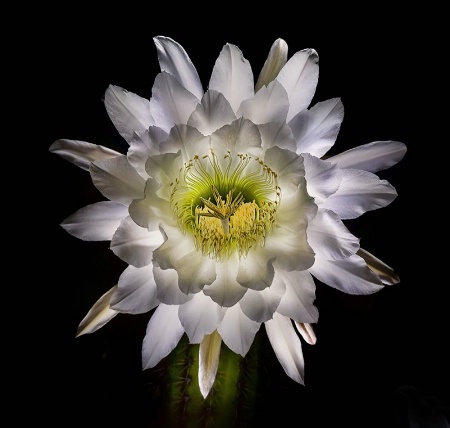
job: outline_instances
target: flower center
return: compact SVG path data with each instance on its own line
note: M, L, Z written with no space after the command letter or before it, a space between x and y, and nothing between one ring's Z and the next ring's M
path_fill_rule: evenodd
M221 162L212 150L209 154L201 157L197 155L186 164L172 184L171 199L172 209L182 231L192 234L196 246L202 253L220 261L225 259L235 252L245 257L251 248L264 245L265 237L271 232L275 219L275 214L280 202L281 192L277 184L277 174L261 160L245 154L231 155L228 151Z

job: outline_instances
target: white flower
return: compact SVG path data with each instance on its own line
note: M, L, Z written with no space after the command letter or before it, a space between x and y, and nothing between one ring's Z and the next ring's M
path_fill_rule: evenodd
M342 102L338 97L310 106L318 80L318 55L312 48L299 51L288 60L286 43L282 39L275 40L255 86L251 67L239 49L230 43L224 46L214 66L207 90L204 90L196 70L182 46L169 37L154 37L161 71L156 77L149 100L111 84L105 92L105 104L108 115L129 146L126 154L82 141L58 140L49 149L89 172L96 187L108 200L86 206L64 220L61 225L72 235L87 241L110 240L112 251L128 264L115 286L99 299L80 324L77 335L94 332L119 313L143 314L157 307L149 322L142 350L143 370L154 366L175 348L184 332L192 343L200 344L199 386L205 398L214 384L222 340L234 352L245 356L263 322L271 344L286 374L303 385L304 364L299 333L308 344L317 341L311 324L318 321L313 277L346 293L369 294L399 280L391 268L359 246L359 239L351 234L342 221L388 205L397 197L395 188L374 174L399 162L406 152L405 144L393 141L376 141L330 157L325 156L336 140L344 114Z

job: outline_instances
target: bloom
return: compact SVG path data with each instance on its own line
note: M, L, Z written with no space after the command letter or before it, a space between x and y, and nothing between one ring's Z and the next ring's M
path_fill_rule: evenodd
M169 37L154 37L161 71L155 79L150 100L114 85L107 87L104 100L107 113L117 129L129 146L126 154L83 141L61 139L52 144L50 150L89 172L95 186L108 199L82 208L61 222L64 229L79 239L111 241L110 249L128 264L115 285L97 301L79 325L78 335L94 332L119 313L139 314L155 309L149 322L142 349L143 369L154 367L176 347L184 333L191 343L199 344L199 384L202 395L206 397L214 383L222 341L235 353L245 356L263 323L274 351L288 376L299 383L304 383L304 364L300 336L309 344L317 341L311 324L318 322L314 278L349 294L368 294L400 281L394 271L375 256L360 248L358 239L348 230L343 221L389 205L398 196L392 185L374 173L397 164L406 153L405 144L394 141L378 141L363 145L334 156L326 156L336 140L344 114L342 102L336 98L310 105L318 82L318 55L312 48L299 51L288 59L286 43L281 38L274 42L255 86L251 66L236 45L225 44L215 63L207 90L203 89L198 73L182 46Z

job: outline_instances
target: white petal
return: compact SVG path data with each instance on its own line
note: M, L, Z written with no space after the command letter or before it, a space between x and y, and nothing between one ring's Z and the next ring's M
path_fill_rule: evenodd
M177 272L173 269L168 269L164 270L154 265L153 268L153 272L156 284L157 284L157 297L162 303L170 305L180 305L187 302L193 298L193 295L187 295L181 291L178 285L178 276Z
M141 199L144 195L145 181L129 163L125 154L119 157L97 161L91 164L90 168L90 172L93 183L102 194L109 199L127 205L129 205L133 199Z
M285 283L286 290L277 309L278 313L294 320L298 322L307 323L317 322L318 318L318 310L314 305L314 301L316 297L315 292L316 287L313 279L311 275L308 271L292 271L288 272L277 268L276 264L274 283L281 282Z
M286 43L283 39L279 38L272 45L268 57L265 62L258 78L257 82L255 86L255 91L258 91L263 85L267 85L266 86L276 78L279 72L286 63L287 61L288 47Z
M364 249L360 248L356 254L362 257L370 269L377 274L385 285L394 285L400 282L400 279L393 269L375 256Z
M156 76L152 91L152 97L150 101L151 112L155 120L156 125L168 133L174 124L186 124L189 117L199 103L199 99L187 90L179 83L177 79L167 72L161 72Z
M286 90L289 98L290 106L287 118L287 123L300 111L308 107L314 95L317 86L319 69L318 64L318 57L317 52L313 49L305 49L294 54L280 71L276 79L281 83Z
M265 326L267 334L273 349L286 374L295 381L301 384L304 384L304 361L300 339L297 335L290 319L276 313L275 312L273 319L266 322Z
M80 239L87 241L104 241L111 240L113 235L123 219L128 215L128 209L124 205L109 201L102 201L84 207L75 212L64 220L61 225L68 233Z
M296 148L296 143L291 129L287 126L285 122L272 122L270 123L258 125L261 136L262 145L265 150L269 149L271 147L275 146L295 152Z
M110 248L117 256L126 262L136 267L142 267L151 263L153 251L163 243L163 236L159 230L153 231L149 231L145 228L138 226L129 216L124 219L112 238L111 244Z
M229 260L216 263L216 278L212 284L204 287L203 292L205 295L209 297L220 306L230 307L236 304L242 297L247 292L248 288L242 286L236 281L239 263L237 254L232 254Z
M203 397L206 398L210 391L214 383L217 372L219 361L221 344L222 340L219 334L215 331L210 335L206 336L201 343L199 349L199 367L198 378L200 390Z
M397 196L396 190L388 181L379 179L375 174L361 170L347 169L342 170L342 180L338 189L334 194L327 198L321 206L324 209L329 209L335 212L342 219L351 219L356 218L366 212L385 207L391 203Z
M177 227L166 226L162 227L168 239L153 254L154 262L163 269L175 269L178 274L178 286L185 294L196 293L200 292L206 284L210 284L216 279L216 270L215 272L216 261L207 256L204 256L197 250L191 237L183 235Z
M165 131L155 126L150 126L147 130L136 133L134 135L130 142L130 146L127 153L127 157L129 162L136 170L139 174L147 179L148 175L145 169L145 164L149 156L155 155L159 154L159 144L163 141L167 139L168 135Z
M368 268L364 260L355 254L346 259L331 261L317 257L314 265L309 270L317 279L326 284L343 292L350 294L371 294L378 291L384 287L379 277Z
M110 149L100 145L97 145L82 141L63 139L59 139L52 144L49 149L50 152L57 154L66 160L85 170L89 171L91 162L123 156L121 153Z
M104 101L107 112L115 127L125 140L129 142L132 138L134 133L148 129L148 127L155 124L154 120L151 113L149 100L141 97L118 86L113 85L109 85L105 93Z
M337 165L340 168L347 168L360 169L374 173L378 171L387 169L399 162L405 156L407 149L403 143L395 141L376 141L357 147L353 148L337 155L328 158L327 161Z
M222 308L201 292L194 295L194 297L188 302L180 306L178 314L180 321L183 326L185 331L189 338L190 343L200 343L203 339L205 335L209 335L218 327L224 316L226 309Z
M142 352L142 366L143 370L154 367L176 347L184 332L184 330L178 318L178 306L175 305L171 306L160 304L153 314L147 326L146 333L143 341Z
M150 263L149 265L139 268L132 266L128 266L124 271L119 278L118 287L112 297L110 304L112 309L125 313L135 314L146 313L155 307L160 303L157 297L157 289L153 274L153 265Z
M340 98L335 98L326 101L317 103L309 110L302 110L289 121L289 125L292 130L297 144L296 153L308 153L320 158L334 145L344 116L344 108Z
M196 69L183 47L179 43L168 37L158 36L153 38L155 44L157 49L157 53L161 71L166 71L172 75L189 91L199 99L202 97L203 93L202 85Z
M209 84L209 88L217 91L223 94L228 101L235 112L237 111L242 101L254 97L254 84L253 75L250 64L243 56L242 52L237 46L230 44L226 44L223 48L214 66Z
M308 224L307 234L308 236L308 242L311 246L316 254L325 259L330 260L335 260L345 258L357 252L359 248L359 239L350 233L337 214L328 210L319 209L316 216Z
M261 323L271 319L279 304L285 292L286 288L285 284L282 281L272 282L272 286L260 291L249 289L240 301L239 304L243 312L247 317L256 322Z
M342 173L340 169L328 162L317 158L308 154L303 154L308 193L315 198L316 203L320 203L338 190L340 184L342 179Z
M209 135L226 124L229 124L237 118L229 102L224 95L216 91L209 89L203 96L200 103L191 115L187 123L200 131L203 135Z
M294 324L297 329L297 330L302 336L306 343L313 345L317 342L317 339L315 333L311 324L307 323L300 323L296 321L295 320Z
M162 221L171 224L171 220L173 216L170 207L170 202L159 197L157 193L161 186L159 182L152 178L149 178L146 183L145 190L145 198L133 200L129 207L129 213L134 222L140 226L146 228L151 231L159 229L159 226Z
M218 330L225 344L234 352L244 357L250 348L255 336L259 329L261 324L249 319L242 311L239 305L235 305L229 308L228 308Z
M117 287L117 284L108 291L101 296L88 312L79 325L77 331L76 337L86 334L92 333L98 330L118 314L119 312L110 308L110 301L111 297L114 293Z
M254 98L248 100L244 100L238 110L237 116L243 116L249 119L256 124L261 124L271 122L278 122L285 121L289 108L289 100L285 89L278 81L274 80L268 86L264 86L255 94Z
M236 278L240 285L256 290L262 290L271 285L274 273L273 263L273 259L268 259L267 254L263 249L256 249L251 251L250 251L246 257L239 260L239 265L237 278Z

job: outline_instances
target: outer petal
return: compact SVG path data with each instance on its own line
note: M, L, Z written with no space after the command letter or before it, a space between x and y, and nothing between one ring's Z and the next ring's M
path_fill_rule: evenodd
M316 287L313 279L311 275L308 271L292 271L288 272L278 268L276 263L275 274L273 284L280 282L284 283L286 290L277 309L278 313L301 323L308 323L317 322L318 318L318 310L314 305Z
M184 332L184 330L178 318L178 306L168 306L161 303L153 314L147 326L146 334L143 341L142 352L142 366L144 370L154 367L176 347Z
M145 181L129 163L125 154L119 157L98 161L91 164L90 168L90 172L93 183L102 194L109 199L122 204L129 205L132 200L142 198L144 194Z
M360 248L356 254L362 257L370 269L377 274L385 285L393 285L399 283L400 279L393 269L382 261L364 249Z
M78 140L59 139L50 146L49 151L59 155L66 160L85 170L89 171L91 162L113 158L124 155L120 153L105 147Z
M338 190L324 201L320 208L333 210L342 219L352 219L357 217L368 211L378 209L387 206L397 197L397 193L394 187L385 180L380 180L375 174L361 170L349 169L342 170L342 180Z
M239 304L244 314L252 320L261 323L271 319L279 304L285 292L286 288L285 282L280 281L272 282L272 285L260 291L249 289L240 301Z
M342 173L340 169L328 162L327 162L305 153L303 154L307 183L308 193L315 198L315 202L319 204L331 195L336 192L340 185L342 178Z
M180 306L178 314L181 322L189 338L190 343L200 343L203 339L205 335L209 335L216 329L223 319L226 309L222 308L202 293L198 293L188 302Z
M217 372L219 361L221 345L222 339L216 330L211 335L207 335L202 341L199 348L199 369L198 378L200 390L203 397L206 398L210 391L214 383Z
M371 294L383 288L383 284L379 277L368 268L364 260L357 255L353 255L348 258L341 260L330 261L316 256L316 262L309 270L317 279L326 284L343 292L350 294Z
M234 352L244 357L250 348L255 336L259 329L261 324L249 319L242 311L239 304L232 307L228 308L218 330L225 344Z
M154 262L163 269L175 269L178 274L178 285L185 294L196 293L202 290L206 284L210 284L215 280L216 276L215 268L216 262L210 258L201 254L195 247L193 240L183 235L177 227L164 226L164 231L167 236L167 240L153 253Z
M276 355L287 375L295 381L301 384L304 384L304 361L300 339L297 335L290 319L276 313L275 312L273 319L266 322L265 326L267 334Z
M371 143L356 147L334 156L327 159L327 161L337 165L340 168L347 168L360 169L371 172L375 172L389 168L402 160L407 150L406 146L402 143L395 141L376 141Z
M209 89L215 90L222 93L229 102L234 111L237 111L242 101L254 97L254 84L253 75L250 64L243 56L242 52L237 46L230 44L226 44L223 48L214 66L209 84Z
M307 236L308 234L308 242L311 246L316 254L325 259L330 260L342 259L356 253L359 248L359 239L350 233L337 214L328 210L319 209L313 220L308 223Z
M109 201L103 201L83 207L65 219L60 225L69 233L80 239L87 241L104 241L111 240L113 235L123 219L128 216L128 209L124 205Z
M268 57L265 62L258 78L258 80L255 86L255 91L258 91L263 85L267 85L266 86L276 78L279 72L287 62L288 47L286 43L283 39L279 38L272 45Z
M153 272L156 284L157 284L157 297L162 303L170 305L180 305L185 303L192 299L194 295L187 295L181 291L178 285L178 276L177 272L173 269L168 269L164 270L154 265L153 268Z
M289 98L290 106L287 118L287 123L300 111L308 107L314 95L317 86L319 70L318 63L318 57L317 52L313 49L306 49L296 53L285 65L281 70L276 78L283 86L286 90Z
M189 117L199 103L199 99L183 87L176 78L166 72L160 72L156 78L152 90L152 97L150 101L150 105L152 114L155 119L156 125L168 133L174 124L186 124Z
M307 323L303 323L295 322L294 324L297 330L302 336L305 341L306 342L311 345L314 345L317 341L317 339L315 333L311 324Z
M189 91L199 99L202 97L203 93L202 85L196 69L182 46L169 37L158 36L153 38L155 44L157 49L158 58L160 65L161 71L166 71L172 75Z
M187 123L192 126L205 135L209 135L223 126L232 122L237 118L229 102L224 95L216 91L209 89L203 96L200 103L191 115Z
M156 307L160 303L157 297L157 289L153 274L153 264L140 268L136 268L133 266L128 266L121 275L119 279L118 287L112 296L110 304L112 309L125 313L136 314L145 313Z
M145 165L148 157L150 156L159 154L159 146L161 142L167 139L168 135L165 131L155 126L150 126L147 130L136 133L134 135L130 142L130 146L127 153L127 157L129 162L136 170L140 175L146 179L148 175L145 169Z
M108 114L115 127L125 140L129 142L132 138L135 132L143 131L155 123L150 110L150 104L149 100L141 97L118 86L113 85L109 85L105 93L104 103Z
M285 122L273 122L265 124L257 125L261 135L262 145L265 150L269 149L270 147L277 146L283 149L287 149L291 151L295 152L296 147L296 143L293 135L291 129L287 126Z
M272 284L274 274L273 259L269 259L266 251L262 249L256 249L249 252L247 257L239 259L239 266L237 280L241 286L250 288L256 290L262 290Z
M340 98L335 98L323 102L319 102L309 110L302 110L289 121L289 125L294 135L297 145L296 153L308 153L320 158L334 145L344 116L344 108Z
M136 267L141 267L149 265L152 260L152 252L164 242L163 236L159 230L153 231L149 231L145 228L138 226L128 215L121 223L114 235L111 242L111 250L120 258L126 262Z
M117 284L99 298L80 323L78 327L76 337L80 336L84 334L92 333L98 330L118 314L118 311L114 310L110 308L110 301L111 297L114 293L117 287Z
M216 264L216 278L212 284L204 287L203 292L205 295L209 297L220 306L230 307L236 304L244 295L247 292L248 288L241 286L236 279L239 265L238 254L233 254L230 259Z
M289 108L289 100L285 89L278 81L274 80L267 87L263 86L255 95L253 99L244 100L238 110L237 115L246 117L256 124L261 124L271 122L280 122L285 121Z

